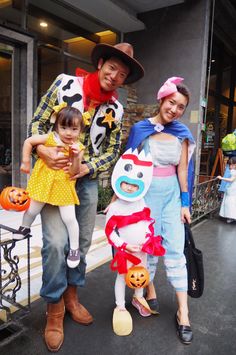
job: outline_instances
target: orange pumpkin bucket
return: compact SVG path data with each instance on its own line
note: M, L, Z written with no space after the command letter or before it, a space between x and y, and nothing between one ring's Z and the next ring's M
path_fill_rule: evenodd
M30 199L27 192L24 189L16 187L7 187L2 190L0 197L0 203L2 207L6 210L23 211L27 210L29 207L30 203Z
M133 289L138 288L145 288L149 283L149 273L147 269L145 267L141 266L134 266L130 268L129 268L127 273L125 279L127 286Z

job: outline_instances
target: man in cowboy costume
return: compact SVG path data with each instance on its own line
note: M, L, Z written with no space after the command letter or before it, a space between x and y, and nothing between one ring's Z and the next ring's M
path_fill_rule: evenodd
M79 240L81 257L79 266L73 269L69 269L66 264L66 254L68 250L68 238L67 231L61 219L58 208L47 204L41 212L43 236L42 259L43 268L42 285L40 293L47 303L47 322L45 332L45 341L49 351L58 351L64 340L63 323L65 310L69 313L74 321L86 325L93 323L93 317L79 302L77 292L77 286L83 286L85 282L86 255L90 246L95 222L98 195L97 186L97 178L98 174L107 170L114 164L119 155L121 135L121 123L124 109L117 99L116 89L123 84L130 84L143 77L144 71L140 63L133 58L133 47L127 43L120 43L114 46L103 44L97 44L92 51L91 60L97 70L93 74L77 68L76 76L62 74L58 76L41 100L29 127L29 135L47 133L54 123L49 120L54 106L64 102L80 110L83 114L86 126L81 140L85 147L84 162L83 167L78 174L73 177L78 179L76 186L80 204L76 209L76 214L80 229ZM59 153L58 148L38 146L37 153L46 163L50 168L57 169L68 166L68 158Z

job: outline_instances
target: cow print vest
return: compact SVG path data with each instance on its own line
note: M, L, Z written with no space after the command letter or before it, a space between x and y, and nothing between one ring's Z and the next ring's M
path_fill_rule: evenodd
M108 103L100 105L95 111L92 121L90 129L90 136L94 153L97 156L102 153L101 150L102 143L106 135L109 135L116 127L117 123L121 121L123 114L123 107L117 99L112 103ZM77 108L82 113L84 112L83 95L82 87L83 83L83 78L62 74L57 78L61 80L61 83L58 89L58 103L65 102L70 106Z

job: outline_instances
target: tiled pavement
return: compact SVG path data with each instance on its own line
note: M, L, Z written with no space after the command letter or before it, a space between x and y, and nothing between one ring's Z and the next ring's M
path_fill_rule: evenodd
M203 296L199 299L189 299L191 322L194 334L194 339L191 345L187 346L180 343L176 335L174 323L174 314L176 310L175 296L171 286L167 283L162 261L160 260L159 269L155 280L161 309L161 315L142 318L130 304L132 293L130 289L127 290L127 303L132 315L134 323L134 329L131 335L126 337L118 337L112 332L111 320L114 303L114 284L115 274L110 271L108 262L88 273L86 287L79 290L81 300L94 316L94 322L91 326L85 327L74 322L66 315L64 323L65 331L65 339L59 355L182 355L236 355L236 316L235 312L236 276L236 223L228 224L216 217L201 222L192 229L197 247L204 252L205 280L205 288ZM0 355L40 355L49 354L44 344L43 337L43 332L45 324L45 303L40 299L32 303L32 312L21 321L24 326L24 332L18 336L12 338L7 344L0 341Z

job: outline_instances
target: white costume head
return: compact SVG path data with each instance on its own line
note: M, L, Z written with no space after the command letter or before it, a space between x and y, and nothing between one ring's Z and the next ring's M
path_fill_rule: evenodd
M113 170L111 184L112 182L112 187L115 193L120 199L131 202L139 200L144 197L150 185L152 180L153 170L153 166L152 159L150 153L146 156L144 150L142 150L139 155L136 148L132 153L132 149L130 147L120 158L117 162ZM134 185L138 188L136 191L132 193L125 192L121 188L121 183L126 183Z

